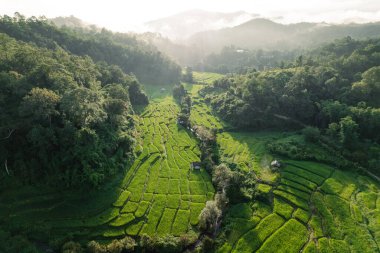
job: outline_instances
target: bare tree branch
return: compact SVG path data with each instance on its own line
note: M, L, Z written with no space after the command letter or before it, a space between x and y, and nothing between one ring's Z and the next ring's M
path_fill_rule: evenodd
M4 163L6 171L9 177L9 172L7 164L7 160L5 160L5 163Z
M11 136L15 130L16 129L12 129L8 130L8 136L1 139L1 140L5 140L11 137Z

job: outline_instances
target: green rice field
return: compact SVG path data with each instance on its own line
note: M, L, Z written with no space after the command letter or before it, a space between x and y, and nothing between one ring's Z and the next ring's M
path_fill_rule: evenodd
M29 198L27 193L24 197L20 192L15 197L2 195L1 204L5 213L12 219L22 220L33 224L38 217L38 222L51 226L57 234L76 233L78 238L89 239L103 239L119 237L126 235L136 236L143 234L163 236L168 234L181 235L193 229L198 222L198 217L206 201L213 198L214 190L210 177L205 170L196 171L190 170L190 162L200 161L200 151L195 140L190 131L176 124L179 108L170 96L163 96L146 107L140 115L136 117L136 129L138 133L136 152L138 156L132 164L126 168L126 172L118 187L113 186L102 196L96 196L100 201L100 203L89 202L87 207L79 198L57 199L62 194L41 194L37 197ZM76 213L77 209L82 211Z
M217 143L220 160L231 168L253 174L257 180L256 189L258 199L230 206L224 216L218 240L216 252L248 252L308 252L351 252L366 253L379 252L380 238L380 187L377 182L350 169L340 170L329 165L308 161L299 161L282 159L283 165L278 171L271 171L269 164L275 157L267 150L267 143L284 137L284 133L272 132L244 132L231 130L230 126L218 118L198 93L202 86L185 84L193 100L190 119L192 125L201 125L217 131ZM13 223L19 222L31 226L49 227L54 235L73 236L84 242L90 240L107 241L127 235L136 236L144 234L162 236L169 235L179 236L197 230L199 216L207 200L213 199L215 191L209 174L203 169L196 171L190 169L190 162L200 161L200 152L197 141L189 130L177 124L178 106L171 97L169 88L146 86L152 102L135 116L136 128L136 159L124 168L125 172L101 190L84 197L63 191L57 192L42 188L22 188L18 191L13 190L5 191L0 195L0 214ZM218 75L195 73L194 77L199 83L212 81Z
M277 172L270 171L269 166L274 157L266 150L266 143L283 137L281 133L269 132L257 132L253 133L221 131L226 125L219 121L217 116L206 112L210 109L197 94L199 87L195 84L192 91L193 97L202 105L195 104L193 110L199 111L192 116L193 122L218 129L217 140L221 161L236 169L254 173L263 182L257 185L257 191L265 194L267 200L257 200L253 202L243 203L230 207L224 222L224 229L221 235L227 241L218 247L217 252L321 252L379 252L380 234L380 192L379 184L367 177L348 170L344 171L319 163L304 161L284 160L285 166Z
M206 72L193 72L193 78L195 83L202 84L209 84L216 80L224 76L222 74Z
M277 185L270 190L271 195L268 203L259 205L255 203L247 203L245 213L252 213L242 218L235 218L236 214L228 218L226 222L232 226L232 230L226 230L227 242L217 252L379 252L378 244L380 240L380 213L376 204L379 204L380 198L379 185L367 177L350 172L344 172L322 164L310 162L293 161L289 160L280 172L281 176ZM234 223L239 224L244 223L253 225L245 227L246 231L234 231ZM236 230L243 228L236 225Z

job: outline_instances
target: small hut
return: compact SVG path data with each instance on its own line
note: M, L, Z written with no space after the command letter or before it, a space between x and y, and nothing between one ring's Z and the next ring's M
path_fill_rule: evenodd
M281 163L277 160L275 160L271 162L271 168L273 168L277 169L281 167Z
M201 163L199 162L191 162L190 167L192 169L196 170L200 170L201 168Z

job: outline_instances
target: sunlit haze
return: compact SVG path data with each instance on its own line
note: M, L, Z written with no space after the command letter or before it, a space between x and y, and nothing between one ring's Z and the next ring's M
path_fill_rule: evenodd
M290 0L286 1L272 0L199 0L185 1L163 0L159 1L151 0L128 1L116 0L100 1L58 0L54 1L50 0L0 0L1 8L0 14L12 15L16 11L28 16L37 16L44 15L49 18L73 15L89 23L103 26L116 31L127 31L131 30L138 31L142 29L142 24L148 21L168 16L191 9L199 9L211 11L223 12L244 11L257 14L262 17L268 17L278 22L287 23L291 23L303 21L315 22L319 22L323 21L332 23L365 22L380 21L380 2L376 0L311 0L307 1L301 0Z

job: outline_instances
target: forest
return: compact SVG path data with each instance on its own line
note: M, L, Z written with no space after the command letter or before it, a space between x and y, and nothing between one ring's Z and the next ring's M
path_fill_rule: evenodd
M380 40L357 41L348 37L324 46L300 56L281 67L264 71L250 70L243 74L233 74L214 82L210 87L205 87L202 92L215 110L225 120L230 122L239 128L250 129L263 129L284 127L291 128L305 128L305 134L315 141L319 140L321 133L329 146L340 151L353 160L371 168L375 173L379 174L379 160L378 152L380 120L379 100L380 92L379 79L380 73L379 62Z
M50 21L44 17L37 18L33 17L27 18L17 12L14 17L5 15L1 17L0 24L0 32L4 33L18 40L33 43L40 47L44 47L50 49L55 49L59 47L73 54L81 56L89 55L96 62L103 61L111 65L118 65L126 74L133 73L141 81L145 83L171 83L179 81L180 77L180 67L160 52L153 46L136 39L135 36L123 33L114 33L105 29L97 30L86 29L81 27L66 27L58 28Z
M26 17L18 12L12 17L3 14L0 19L0 252L21 253L120 253L133 252L150 253L205 252L209 253L292 252L318 253L331 252L380 252L380 37L372 35L379 29L377 23L320 27L316 24L281 25L261 19L252 21L229 28L189 35L189 40L214 35L229 40L225 34L239 34L242 28L265 34L262 30L255 31L251 24L269 25L279 30L269 32L279 36L287 31L296 37L309 33L303 48L298 44L264 47L259 39L249 44L250 39L238 38L246 47L217 39L201 51L202 44L186 45L152 32L142 34L116 32L88 24L73 16L66 18ZM219 13L209 20L224 16ZM319 39L320 34L330 35Z

